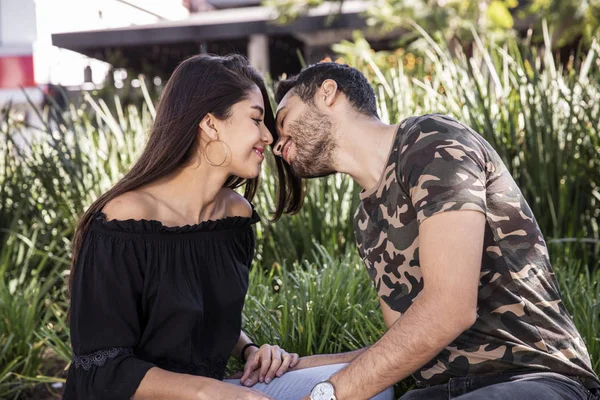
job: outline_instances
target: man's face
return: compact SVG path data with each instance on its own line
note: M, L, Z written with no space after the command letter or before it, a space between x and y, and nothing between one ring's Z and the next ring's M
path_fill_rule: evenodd
M297 176L304 178L312 178L326 176L336 172L333 167L333 155L336 145L333 134L333 124L330 118L318 110L313 103L304 103L291 89L279 104L276 117L276 128L280 138L274 146L275 155L280 156L290 165Z

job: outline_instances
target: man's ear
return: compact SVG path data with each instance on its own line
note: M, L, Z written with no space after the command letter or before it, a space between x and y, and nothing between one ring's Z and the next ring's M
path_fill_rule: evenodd
M332 106L335 102L338 96L339 91L338 90L338 86L336 81L332 79L326 79L322 84L319 93L323 100L324 104L328 107Z
M207 113L201 121L198 126L198 132L202 137L202 133L207 136L206 139L213 140L218 140L218 131L216 127L217 119L211 113Z

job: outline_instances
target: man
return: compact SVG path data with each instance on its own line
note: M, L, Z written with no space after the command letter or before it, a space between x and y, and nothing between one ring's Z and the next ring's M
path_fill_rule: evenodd
M592 399L600 384L591 367L587 349L562 302L545 243L532 212L497 153L482 137L461 123L440 114L412 117L390 127L378 119L374 92L363 75L355 69L334 63L320 63L279 84L276 92L278 141L274 148L301 178L314 178L338 172L349 174L363 189L355 220L355 233L360 254L379 294L388 332L370 348L357 352L349 365L313 389L311 399L366 399L412 374L419 388L409 392L401 399Z

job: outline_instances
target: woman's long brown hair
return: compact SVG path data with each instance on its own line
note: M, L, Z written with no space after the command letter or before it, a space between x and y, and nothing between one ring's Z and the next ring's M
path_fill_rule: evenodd
M87 209L78 222L73 241L71 273L69 283L71 288L75 268L84 238L95 212L101 211L108 202L118 196L148 184L171 173L192 159L197 149L197 127L206 114L211 113L216 117L223 120L229 118L232 105L245 99L251 89L256 85L261 91L265 107L264 123L274 136L276 142L276 133L273 113L264 82L256 70L250 66L246 58L239 55L232 55L223 57L208 55L197 55L185 60L176 68L164 89L160 99L155 120L145 148L137 161L121 180L99 198ZM302 187L300 179L294 176L290 167L279 158L276 158L278 181L277 196L278 202L274 215L274 221L284 213L294 213L300 209L302 201ZM247 180L232 176L225 182L225 187L236 188L245 185L244 196L251 202L257 190L258 178Z

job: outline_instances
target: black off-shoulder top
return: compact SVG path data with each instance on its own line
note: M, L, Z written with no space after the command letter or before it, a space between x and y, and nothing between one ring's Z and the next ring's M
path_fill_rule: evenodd
M179 227L168 227L155 220L108 220L102 212L95 213L82 245L73 277L70 314L70 325L73 359L69 370L63 399L130 399L148 370L155 366L170 371L222 379L228 359L240 335L242 310L248 285L248 274L254 253L255 241L252 225L260 219L254 209L251 217L232 217Z

